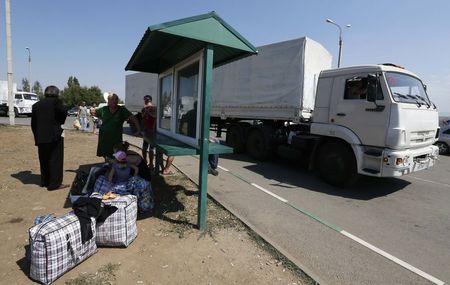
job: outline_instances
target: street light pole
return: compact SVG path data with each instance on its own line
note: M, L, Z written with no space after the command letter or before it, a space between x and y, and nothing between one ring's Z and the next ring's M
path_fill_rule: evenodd
M29 87L29 92L32 92L32 88L31 73L31 52L29 47L26 47L26 49L28 52L29 57L28 58L28 70L29 68L28 72L29 76L28 75Z
M328 18L327 20L326 18L326 22L335 25L339 30L339 50L338 63L337 67L339 68L340 66L342 55L342 42L343 44L342 37L342 28L336 23L332 20ZM349 28L352 26L349 24L345 27Z

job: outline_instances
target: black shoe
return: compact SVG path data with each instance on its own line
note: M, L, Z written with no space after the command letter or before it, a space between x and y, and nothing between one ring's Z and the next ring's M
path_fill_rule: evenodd
M68 184L61 184L61 185L55 188L51 187L52 188L48 187L46 188L50 191L54 190L58 190L70 187L70 185Z
M214 175L214 176L218 176L219 172L215 169L213 169L209 167L208 169L208 173Z

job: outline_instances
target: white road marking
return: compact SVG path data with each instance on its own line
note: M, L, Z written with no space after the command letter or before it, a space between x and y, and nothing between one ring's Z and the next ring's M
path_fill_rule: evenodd
M435 184L440 186L444 186L445 187L450 188L450 184L436 182L429 180L416 177L412 176L410 177L413 178L417 180L430 183Z
M270 195L279 200L285 203L286 203L289 201L273 193L254 183L251 183L251 185L255 187L269 195Z
M425 272L409 264L390 254L374 246L355 236L343 230L340 233L355 241L377 253L386 258L394 262L411 271L436 284L441 285L445 285L445 282L444 282Z
M227 172L229 172L229 170L219 165L218 164L218 168L219 168Z

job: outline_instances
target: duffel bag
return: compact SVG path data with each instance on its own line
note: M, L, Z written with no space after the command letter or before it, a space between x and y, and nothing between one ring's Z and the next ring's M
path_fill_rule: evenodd
M96 252L97 248L95 241L95 219L91 217L91 226L93 237L83 243L82 240L80 223L78 218L72 211L62 216L52 219L36 225L29 229L30 253L31 257L30 272L30 277L35 280L44 284L50 284L66 272L92 255Z
M72 187L69 193L69 197L72 204L80 197L87 197L94 191L94 187L98 176L104 175L109 167L108 163L101 166L92 166L89 171L89 174L82 170L76 172L77 173L73 183L72 182Z
M138 176L132 176L128 181L127 187L129 192L137 197L138 201L138 209L139 213L147 213L152 211L155 207L154 196L150 182Z
M137 197L133 195L125 195L109 200L103 200L104 206L112 206L118 208L115 212L107 217L104 221L97 220L96 229L96 242L98 246L115 247L127 247L132 242L133 242L137 235L137 228L136 224L137 216ZM100 198L103 196L95 192L92 197Z

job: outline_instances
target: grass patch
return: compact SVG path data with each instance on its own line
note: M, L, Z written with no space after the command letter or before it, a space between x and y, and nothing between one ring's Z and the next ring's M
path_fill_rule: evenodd
M121 265L109 263L100 268L97 272L93 273L88 273L78 277L70 280L65 283L67 285L108 285L115 284L116 278L116 272Z

